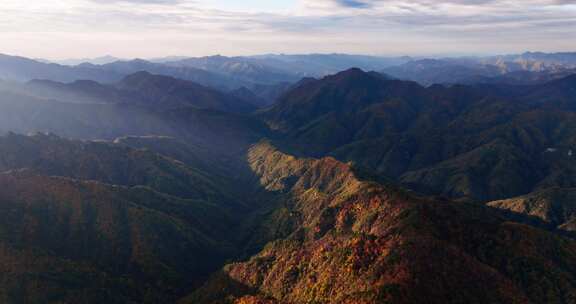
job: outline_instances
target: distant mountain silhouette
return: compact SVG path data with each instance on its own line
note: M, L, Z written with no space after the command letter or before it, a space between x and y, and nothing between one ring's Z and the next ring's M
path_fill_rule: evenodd
M172 77L157 75L153 75L147 72L139 72L128 76L114 86L128 95L125 99L126 103L137 102L148 107L164 109L192 106L202 109L209 109L233 112L247 113L256 109L257 101L238 98L230 94L226 94L216 90L188 81L177 79Z
M503 84L538 84L565 77L576 72L576 54L572 53L526 53L519 55L514 55L487 57L449 58L414 60L401 65L389 67L382 70L386 74L402 79L416 81L424 85L439 84L475 84L480 83Z
M28 81L34 79L47 79L55 81L69 82L77 80L86 79L102 82L112 82L121 78L122 74L115 73L110 71L106 71L99 69L95 69L89 66L80 66L72 67L37 61L22 57L3 55L0 54L0 79L5 79L23 81Z
M408 57L382 57L340 54L270 55L235 57L216 56L200 57L174 57L146 60L141 59L127 60L114 60L112 56L68 62L62 65L20 57L4 55L0 56L0 79L24 81L35 79L44 79L62 82L70 82L78 80L92 80L105 83L114 82L125 76L141 71L188 80L217 89L228 91L245 87L268 100L268 96L261 95L258 87L293 83L304 77L321 77L354 67L366 70L381 71L396 78L417 81L425 85L438 84L468 84L483 83L506 84L530 84L541 83L564 77L576 69L575 57L573 53L525 53L525 54L501 56L429 59L415 59Z
M179 67L191 67L200 69L214 73L225 75L231 78L247 81L260 84L272 84L284 82L294 82L299 79L298 74L285 69L281 69L270 66L263 62L244 57L208 56L210 57L190 58L166 63L167 65Z
M108 103L137 105L160 111L192 106L201 109L208 109L229 112L247 113L254 111L259 104L257 96L246 96L242 98L191 82L167 76L155 75L142 71L127 76L118 82L111 84L101 84L90 80L76 81L68 84L45 80L33 80L24 87L19 87L18 92L45 98L74 103Z
M59 60L53 60L52 62L60 64L65 65L73 66L78 65L85 63L96 64L94 65L105 64L110 63L122 60L122 59L109 55L105 55L107 56L103 56L92 58L67 59Z

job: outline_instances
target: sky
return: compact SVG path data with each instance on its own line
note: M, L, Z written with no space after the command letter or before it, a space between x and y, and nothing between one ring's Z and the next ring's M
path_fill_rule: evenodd
M124 58L147 58L168 56L247 55L270 53L348 53L393 56L406 55L470 55L516 53L527 51L576 51L576 0L246 0L0 0L0 53L47 59L84 58L108 55Z

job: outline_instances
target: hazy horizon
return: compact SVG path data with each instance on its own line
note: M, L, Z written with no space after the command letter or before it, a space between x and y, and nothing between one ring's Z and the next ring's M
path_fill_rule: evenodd
M29 0L25 4L17 0L6 0L0 3L0 38L3 42L0 53L53 60L97 57L108 54L121 58L153 58L169 56L202 56L219 54L229 56L237 56L261 54L344 53L383 56L411 56L484 55L518 53L530 50L549 52L573 51L576 34L572 29L576 26L576 0L510 0L504 1L482 0L419 0L415 1L399 0L388 1L370 0L281 0L274 1L186 0Z
M549 54L562 53L572 53L576 52L576 48L571 50L553 51L527 50L517 52L487 53L471 53L467 54L457 53L431 54L412 55L406 54L381 54L359 53L326 52L292 53L259 53L239 55L240 54L231 54L209 53L203 55L189 56L185 54L167 54L163 56L142 57L134 56L123 57L112 54L105 54L93 56L59 57L54 58L42 57L30 57L19 54L15 54L0 52L0 54L5 55L19 57L23 57L35 60L47 60L53 62L92 60L111 58L123 61L138 60L138 59L151 61L156 60L160 60L174 58L196 58L220 56L229 57L247 57L270 56L297 56L320 55L334 55L357 56L365 56L387 58L393 58L410 57L416 59L430 59L453 58L472 58L476 57L480 58L484 57L516 55L527 53L545 53Z

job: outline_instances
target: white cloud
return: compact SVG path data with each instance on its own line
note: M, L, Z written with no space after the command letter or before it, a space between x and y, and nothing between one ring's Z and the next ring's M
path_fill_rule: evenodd
M291 9L280 11L258 11L254 5L243 11L214 8L213 1L199 0L29 0L1 0L0 5L0 52L49 57L92 56L107 53L124 57L137 57L170 55L241 54L276 52L335 52L416 54L430 53L508 52L528 50L568 50L576 37L576 10L575 1L561 0L349 0L302 0Z

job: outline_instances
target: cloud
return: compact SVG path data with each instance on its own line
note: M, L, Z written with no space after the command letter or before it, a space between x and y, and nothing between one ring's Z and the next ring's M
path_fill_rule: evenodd
M344 7L357 8L367 8L371 7L371 3L370 5L369 1L351 0L334 0L337 4Z
M437 7L448 5L465 6L482 6L486 7L490 6L497 7L517 7L528 8L540 5L555 6L568 5L572 5L576 4L576 0L410 0L412 1L404 0L301 0L304 5L310 8L326 7L359 8L371 9L375 8L401 6L414 6Z
M151 4L170 5L174 5L179 4L183 2L183 0L88 0L95 3L105 4L120 3L141 4Z
M94 56L111 53L119 57L153 57L167 55L205 55L217 53L234 55L275 52L330 52L415 54L430 53L510 52L528 50L570 50L572 41L576 40L576 1L562 0L302 0L292 9L271 11L259 10L257 5L246 5L246 10L228 9L225 4L216 5L214 0L27 0L24 5L21 0L1 0L0 5L0 51L40 57L80 57Z

